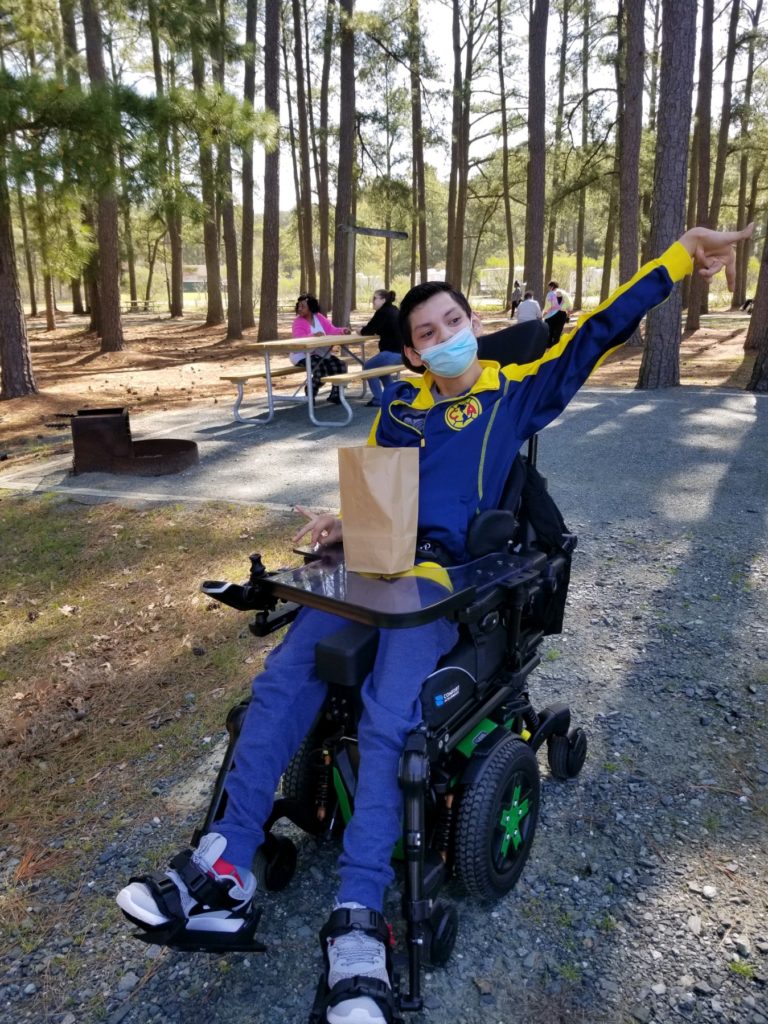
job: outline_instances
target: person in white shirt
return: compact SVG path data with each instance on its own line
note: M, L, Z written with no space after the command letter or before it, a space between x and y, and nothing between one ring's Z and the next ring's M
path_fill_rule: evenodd
M516 319L518 323L529 321L542 318L542 311L538 301L534 299L532 291L526 291L523 301L518 305L516 313Z

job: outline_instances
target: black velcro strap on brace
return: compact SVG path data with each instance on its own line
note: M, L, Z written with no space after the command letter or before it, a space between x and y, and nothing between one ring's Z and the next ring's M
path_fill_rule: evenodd
M332 913L320 932L320 939L324 950L328 940L349 932L356 928L375 938L383 944L387 951L390 947L390 932L386 920L382 914L377 911L367 908L354 909L350 908L337 908Z
M396 1007L393 993L389 985L377 979L365 976L356 976L339 980L330 991L327 997L325 1005L326 1010L347 1000L360 997L367 997L373 1000L381 1010L384 1015L386 1024L391 1024L394 1019Z
M182 907L179 890L174 882L165 874L154 873L140 876L134 876L129 879L130 883L136 882L144 884L150 890L159 910L171 920L184 922L186 918ZM144 923L142 927L147 927Z
M170 862L170 867L176 871L186 886L189 892L200 905L211 908L230 910L235 908L241 901L232 899L229 894L230 884L213 879L195 864L192 858L192 850L188 849L176 855Z

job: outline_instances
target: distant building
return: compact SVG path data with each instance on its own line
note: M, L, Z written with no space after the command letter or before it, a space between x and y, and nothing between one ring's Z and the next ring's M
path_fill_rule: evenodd
M184 293L203 293L207 291L207 270L205 265L198 265L184 268L182 288Z
M198 265L184 267L182 286L185 293L207 293L207 269L205 265ZM221 279L221 288L223 292L227 292L227 283L225 279Z

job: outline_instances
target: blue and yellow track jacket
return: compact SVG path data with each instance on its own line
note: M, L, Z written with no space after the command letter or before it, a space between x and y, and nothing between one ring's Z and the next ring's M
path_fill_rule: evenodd
M575 327L537 361L522 365L481 361L482 373L469 393L456 398L434 398L432 378L428 371L420 379L397 381L385 390L382 409L372 428L368 444L387 447L420 446L419 539L438 541L457 562L465 559L466 536L470 521L477 512L498 507L512 463L525 440L557 418L601 361L630 337L647 311L668 298L674 284L691 271L693 261L684 247L677 242L658 259L643 266L631 281L617 290L592 313L582 316ZM418 429L401 418L408 409L428 410Z

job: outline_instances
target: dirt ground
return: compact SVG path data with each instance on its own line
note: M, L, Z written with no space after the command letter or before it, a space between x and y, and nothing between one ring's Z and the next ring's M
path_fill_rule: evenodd
M125 346L122 352L101 354L97 337L86 332L86 318L60 314L58 330L46 332L41 317L28 321L33 368L40 393L0 404L0 452L16 462L21 458L50 453L51 430L69 431L69 415L84 407L121 405L135 412L141 409L165 409L193 402L221 401L228 403L234 398L232 384L219 379L221 375L259 366L253 347L257 330L247 330L245 340L233 343L224 341L222 327L206 328L199 314L175 321L149 313L124 316ZM722 312L705 317L705 327L684 339L681 348L681 376L683 385L744 388L754 358L742 351L749 319L744 313ZM635 387L642 350L626 348L613 355L593 376L591 386ZM290 315L282 315L279 336L290 337ZM487 329L500 329L497 319ZM363 319L352 316L353 323Z

